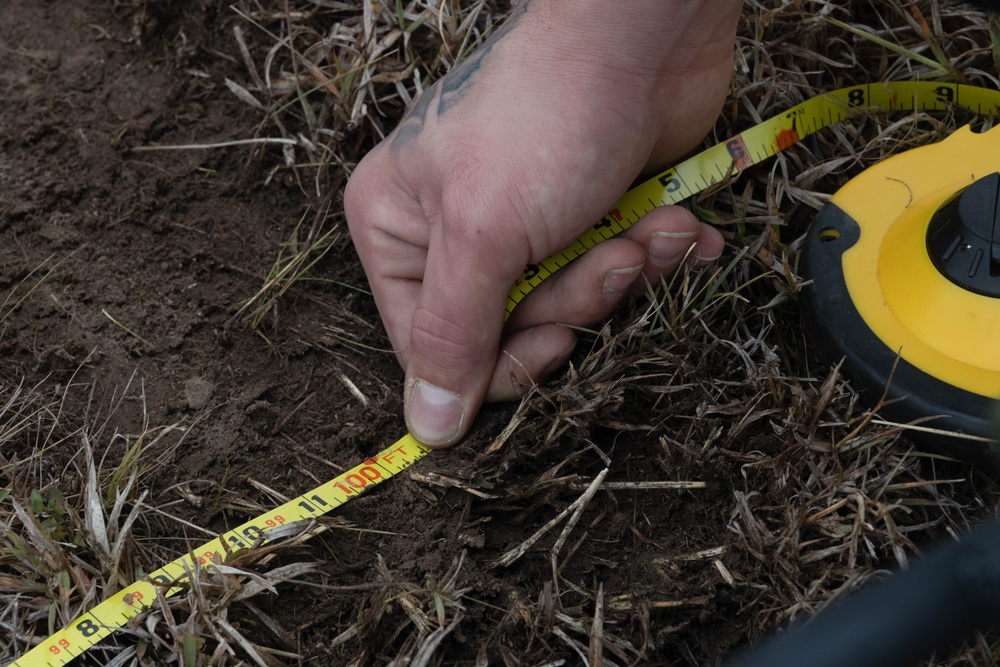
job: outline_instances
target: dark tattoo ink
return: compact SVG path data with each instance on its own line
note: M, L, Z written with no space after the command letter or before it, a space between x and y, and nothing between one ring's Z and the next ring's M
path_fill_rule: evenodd
M436 87L432 86L424 92L408 112L397 128L391 146L394 148L398 148L408 143L419 135L423 128L432 97L436 94Z
M499 29L485 43L458 66L425 91L415 105L411 108L397 128L392 143L392 148L399 148L410 142L423 130L433 98L438 98L436 114L442 116L463 98L471 87L471 79L479 71L498 41L511 31L525 13L530 0L525 0Z

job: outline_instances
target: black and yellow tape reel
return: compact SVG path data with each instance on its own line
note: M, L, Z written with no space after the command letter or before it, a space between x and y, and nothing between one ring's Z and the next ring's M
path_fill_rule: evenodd
M815 344L829 361L844 359L843 371L872 402L885 396L880 412L893 421L919 426L914 433L963 458L1000 453L990 439L989 416L1000 387L1000 127L978 135L966 125L941 142L908 151L869 168L838 191L818 217L806 241L803 258L804 274L813 281L803 289L803 317ZM966 434L974 438L944 437L938 431Z

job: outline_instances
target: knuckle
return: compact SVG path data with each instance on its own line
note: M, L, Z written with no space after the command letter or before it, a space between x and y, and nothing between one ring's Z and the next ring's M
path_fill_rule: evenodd
M452 370L463 367L480 360L487 345L485 332L478 330L471 330L432 312L425 308L419 308L414 313L410 335L410 344L411 360L414 353L420 356L428 362L444 370Z
M523 266L533 245L530 232L534 226L534 237L544 233L544 227L529 224L523 204L512 202L505 193L491 192L489 187L471 188L460 185L448 189L443 195L441 203L441 220L447 227L448 242L456 250L478 263L487 262L492 266L510 263Z
M367 182L370 178L370 164L373 158L370 154L359 162L349 177L346 185L344 195L345 203L353 203L362 197L364 189L368 186Z

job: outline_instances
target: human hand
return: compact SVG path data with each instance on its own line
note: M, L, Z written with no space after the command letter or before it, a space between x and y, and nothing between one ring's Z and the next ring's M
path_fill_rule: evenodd
M538 0L521 6L490 40L424 94L395 131L363 159L350 179L344 199L348 224L396 355L406 372L404 402L407 424L414 437L428 446L451 446L466 433L482 402L515 398L524 386L542 380L568 360L576 337L568 325L589 325L607 316L627 294L676 270L685 259L701 264L718 258L723 244L720 234L677 206L655 209L618 237L604 242L533 290L504 324L504 304L511 285L526 267L566 247L605 213L638 176L694 148L715 121L729 84L739 0L634 0L625 4L594 0Z

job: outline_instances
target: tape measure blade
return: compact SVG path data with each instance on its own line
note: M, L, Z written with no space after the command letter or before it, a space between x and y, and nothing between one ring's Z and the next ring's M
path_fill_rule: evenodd
M732 161L723 145L718 145L677 165L666 179L657 179L656 184L662 186L659 193L650 195L650 199L659 200L665 205L676 204L701 192L704 188L697 184L707 172L714 178L717 174L711 173L713 166L719 166L724 174L729 171L729 166Z
M415 440L409 433L389 447L327 483L269 512L259 516L220 536L201 545L149 574L146 578L127 587L80 616L17 659L10 667L34 667L61 666L83 653L124 625L122 618L126 622L149 608L159 590L166 598L183 590L182 585L165 589L164 584L186 581L192 569L214 563L214 555L226 553L224 538L230 535L238 539L249 527L256 528L265 542L267 521L282 513L292 515L292 510L301 509L298 503L311 500L318 505L316 494L328 504L322 507L324 514L347 501L347 497L339 500L331 490L337 482L361 484L350 476L357 475L366 482L361 487L374 486L405 469L431 451ZM375 465L380 468L378 476L366 470ZM125 603L125 596L132 594L133 604Z
M13 664L22 667L34 667L60 665L67 664L93 646L96 641L92 643L71 641L67 628L63 628L32 649Z
M875 107L885 110L913 110L946 111L954 107L959 107L978 113L996 115L1000 112L1000 91L963 84L929 81L895 81L879 84L870 84L843 88L828 92L823 97L843 100L849 108L861 109Z
M225 533L222 537L232 544L250 546L257 536L266 543L268 531L296 521L315 519L342 505L363 492L380 484L432 451L419 443L409 433L383 451L346 471L333 479Z
M47 638L12 663L10 667L48 667L65 665L94 646L100 641L113 633L122 623L107 623L90 610Z
M616 204L616 210L639 210L647 208L646 204L657 206L676 204L720 182L729 175L747 167L754 163L752 156L744 150L743 134L733 138L724 143L713 146L629 190ZM733 148L730 142L739 142L739 148Z
M776 141L783 129L793 129L798 117L824 106L821 100L814 98L781 115L776 116L721 144L717 144L639 184L625 193L616 203L613 209L594 226L586 231L572 246L582 246L574 252L561 251L539 264L553 273L596 244L626 230L652 208L678 203L720 182L728 176L772 156L785 146ZM529 290L544 280L527 272L517 280L509 293L505 309L507 317ZM840 120L841 116L824 123L814 123L807 134ZM800 139L796 136L793 144Z

